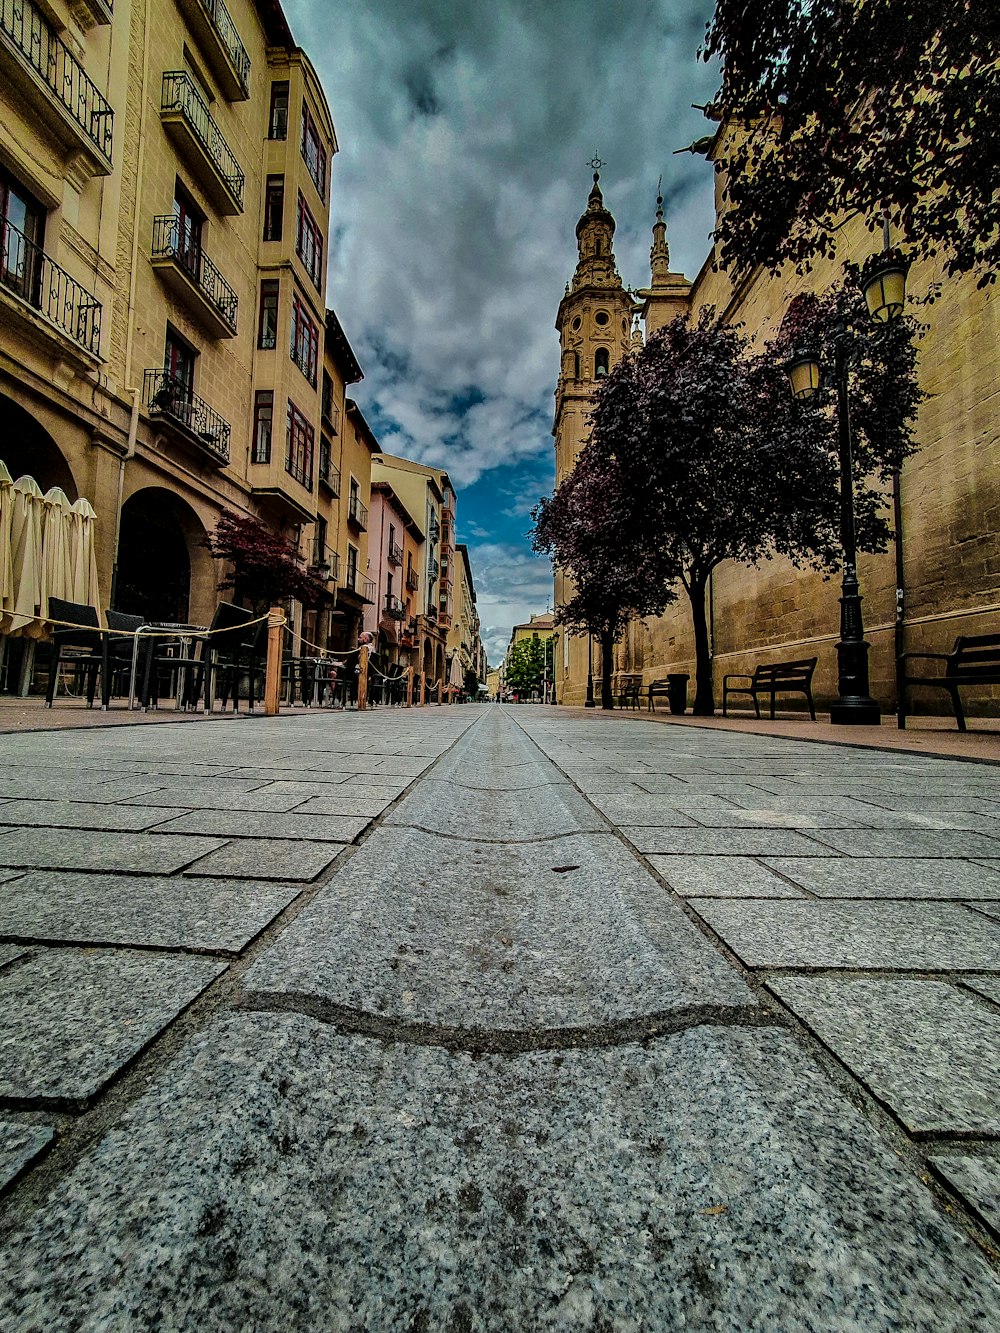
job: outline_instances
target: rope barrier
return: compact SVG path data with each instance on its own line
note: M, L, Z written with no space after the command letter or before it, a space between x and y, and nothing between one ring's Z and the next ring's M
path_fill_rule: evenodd
M152 637L189 637L204 638L226 633L230 634L260 624L269 619L269 612L261 616L234 626L228 626L214 629L191 626L178 626L171 628L165 626L143 625L131 630L105 628L98 625L85 625L46 617L43 623L47 625L86 631L112 636L139 638L143 636ZM288 627L287 619L283 619L281 625Z

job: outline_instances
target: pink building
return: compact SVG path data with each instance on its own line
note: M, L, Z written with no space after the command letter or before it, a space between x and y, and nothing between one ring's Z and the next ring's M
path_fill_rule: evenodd
M368 533L369 576L376 584L376 601L365 608L364 627L375 635L381 653L391 661L419 667L412 654L417 642L417 617L421 610L419 580L423 534L388 481L372 481Z

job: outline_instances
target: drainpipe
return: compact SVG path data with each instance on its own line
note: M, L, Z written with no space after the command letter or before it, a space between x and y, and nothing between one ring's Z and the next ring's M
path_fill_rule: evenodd
M113 565L109 604L114 609L118 608L116 603L119 559L120 533L126 463L135 456L141 397L141 390L138 386L131 388L132 404L129 432L126 453L120 458L117 493Z
M904 673L901 660L905 647L904 639L905 597L901 487L901 474L898 468L893 471L892 482L894 540L896 598L894 629L895 683L897 712L902 698L902 681Z

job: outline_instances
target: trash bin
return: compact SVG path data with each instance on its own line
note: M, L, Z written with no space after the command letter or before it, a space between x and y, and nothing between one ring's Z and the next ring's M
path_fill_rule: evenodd
M667 678L668 686L668 700L671 713L680 715L685 713L687 704L687 687L689 679L689 674L668 674Z

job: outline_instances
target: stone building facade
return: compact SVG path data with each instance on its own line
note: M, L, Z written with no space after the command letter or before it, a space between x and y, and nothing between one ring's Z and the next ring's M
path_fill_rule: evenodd
M906 651L946 651L958 634L996 632L1000 608L1000 493L998 386L1000 375L1000 305L992 288L978 290L975 278L945 279L940 263L920 263L910 270L908 291L919 299L940 282L939 299L918 309L926 329L918 343L918 374L928 398L921 407L916 434L921 449L901 469L895 543L885 554L860 557L859 570L871 660L871 691L887 712L896 705L896 644ZM777 557L754 568L728 562L715 571L707 597L717 699L726 673L749 672L759 663L817 656L816 700L827 702L837 695L835 642L839 636L839 583ZM633 309L642 317L647 335L679 314L709 306L761 343L774 336L791 299L802 291L820 292L841 278L844 259L861 262L880 244L859 218L847 223L838 234L836 253L804 275L751 271L734 278L714 268L712 252L691 284L670 269L662 207L658 201L649 286L637 292ZM664 616L635 623L616 650L615 669L642 672L646 681L674 672L694 673L694 648L689 609L683 596ZM577 363L567 365L566 296L558 318L563 354L554 421L557 479L562 477L583 440L585 407L597 381L585 354L580 357L581 380L571 378ZM582 703L586 686L587 641L561 635L557 653L558 698L565 703ZM913 706L940 708L939 692L914 693ZM624 309L629 296L619 285L608 289ZM566 408L571 401L580 425L568 425ZM608 350L611 364L625 347L624 340ZM599 649L595 643L595 672L599 669Z

